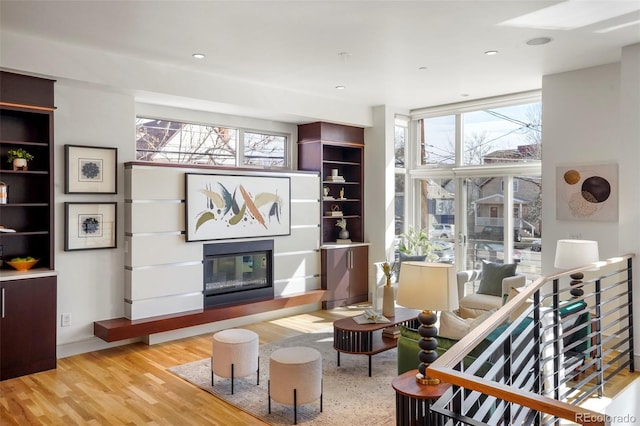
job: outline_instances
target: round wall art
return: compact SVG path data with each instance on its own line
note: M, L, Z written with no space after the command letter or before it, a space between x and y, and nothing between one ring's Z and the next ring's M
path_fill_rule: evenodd
M557 170L557 220L565 220L616 221L618 216L617 183L617 164L603 164L601 165L577 166L559 166Z

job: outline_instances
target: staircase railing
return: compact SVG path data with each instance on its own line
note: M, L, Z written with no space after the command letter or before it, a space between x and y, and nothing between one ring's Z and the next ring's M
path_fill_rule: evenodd
M427 374L453 385L431 408L449 419L446 424L495 425L533 424L538 425L560 424L560 418L581 425L605 425L608 419L603 414L580 406L590 397L601 397L609 380L624 369L634 371L633 347L632 274L632 253L599 263L599 271L592 271L593 265L542 278L523 288L499 310L430 365ZM478 360L464 368L463 359L473 351ZM583 281L571 279L570 275L584 271L586 277Z

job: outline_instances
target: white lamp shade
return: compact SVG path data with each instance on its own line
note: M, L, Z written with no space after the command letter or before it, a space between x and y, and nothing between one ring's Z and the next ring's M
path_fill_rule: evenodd
M579 268L599 261L598 245L597 241L585 240L574 240L569 239L565 240L558 240L557 242L554 266L557 268L567 270Z
M451 311L458 308L458 298L454 267L450 264L438 263L416 262L407 261L401 263L400 276L396 300L399 305L414 309L438 311Z

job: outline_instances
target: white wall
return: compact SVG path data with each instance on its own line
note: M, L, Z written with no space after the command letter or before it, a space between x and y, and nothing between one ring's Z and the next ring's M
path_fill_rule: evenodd
M598 240L600 257L604 259L623 253L640 253L640 241L638 237L640 226L640 206L637 186L640 181L640 100L640 44L623 49L622 62L559 74L544 76L542 91L543 113L543 141L542 174L543 200L543 275L555 272L553 267L556 240L566 238ZM556 166L578 164L617 163L619 170L619 217L617 221L607 222L583 221L561 221L556 219ZM634 352L637 358L640 353L640 340L637 335L640 328L640 316L636 316L633 321L636 332ZM636 279L633 288L636 306L639 301L640 285ZM634 260L634 275L638 276L640 258Z
M55 165L55 252L58 275L58 314L70 313L72 319L70 327L61 327L58 322L58 356L62 357L130 342L130 340L109 344L93 336L93 321L102 320L124 316L124 297L125 285L124 262L124 222L125 195L124 162L135 160L135 113L147 114L157 117L171 117L196 121L213 121L222 125L233 125L274 131L289 134L293 141L297 140L297 129L295 125L259 119L231 116L207 112L138 104L133 96L107 87L62 79L55 83L54 147ZM64 144L114 147L118 148L118 194L112 195L64 194ZM88 202L114 201L118 203L117 214L118 226L117 249L64 252L64 202ZM166 333L166 339L182 337L189 334L182 333ZM211 327L194 328L193 333L211 331ZM216 326L238 326L240 322L234 321ZM245 319L251 321L268 318L263 315ZM296 152L294 148L291 153L292 159L296 160ZM278 313L270 313L273 318Z
M365 240L370 243L369 252L370 267L369 276L369 300L373 302L375 308L381 308L382 293L378 288L384 284L382 272L373 263L393 259L394 254L395 222L395 206L394 202L395 190L395 151L394 147L395 135L395 114L408 114L407 110L385 106L377 106L373 108L373 127L365 129Z
M123 270L123 226L124 211L123 194L124 183L123 174L123 162L133 160L134 151L135 117L134 100L132 96L101 88L57 82L55 86L54 138L55 230L55 268L58 272L58 314L71 313L71 327L58 327L58 345L78 343L98 339L93 337L93 321L123 316L124 275ZM118 148L117 195L64 194L64 144L112 147ZM117 249L64 251L64 202L106 202L117 201Z
M226 240L185 242L186 198L185 173L253 176L262 177L268 174L263 171L234 171L138 165L132 165L125 170L125 298L125 317L132 320L203 309L203 276L202 261L204 244L222 242ZM320 274L320 179L318 173L289 173L273 171L267 175L289 178L290 196L287 205L283 207L283 217L290 222L290 234L259 238L274 240L274 263L273 267L274 293L277 297L321 289Z

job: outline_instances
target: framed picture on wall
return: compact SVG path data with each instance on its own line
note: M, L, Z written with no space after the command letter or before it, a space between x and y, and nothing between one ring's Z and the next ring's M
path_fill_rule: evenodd
M605 163L601 164L573 165L561 165L556 168L556 216L557 220L578 221L618 221L618 167L616 163Z
M65 240L64 251L97 249L116 248L116 202L96 203L89 202L85 203L79 202L65 202Z
M215 174L196 174L186 173L186 241L193 241L285 235L290 235L290 178L275 176L246 176Z
M90 194L102 193L103 194L117 194L117 148L84 146L74 145L65 145L65 193L69 194L73 193Z

